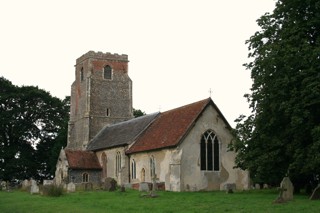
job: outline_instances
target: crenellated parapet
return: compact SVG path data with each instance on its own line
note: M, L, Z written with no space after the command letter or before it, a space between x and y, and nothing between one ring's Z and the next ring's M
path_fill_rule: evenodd
M127 62L128 62L128 55L124 54L119 55L121 54L106 52L107 53L99 52L90 51L84 54L76 60L77 65L79 63L80 63L85 60L91 58L106 60L120 61Z

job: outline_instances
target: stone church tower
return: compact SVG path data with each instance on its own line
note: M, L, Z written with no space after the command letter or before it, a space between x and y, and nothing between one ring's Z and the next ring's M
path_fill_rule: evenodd
M132 82L128 74L128 56L115 54L89 51L76 60L75 71L75 80L71 87L71 98L70 117L68 129L68 142L67 149L81 150L85 150L88 143L104 126L127 120L132 118Z

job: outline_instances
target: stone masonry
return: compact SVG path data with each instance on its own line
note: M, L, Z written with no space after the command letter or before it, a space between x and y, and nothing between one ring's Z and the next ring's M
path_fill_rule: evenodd
M75 71L75 80L71 87L71 97L70 118L68 132L68 142L67 149L73 149L84 150L89 141L106 125L112 124L132 118L132 82L128 74L128 55L123 55L90 51L76 60ZM104 70L106 66L111 66L111 79L104 79Z

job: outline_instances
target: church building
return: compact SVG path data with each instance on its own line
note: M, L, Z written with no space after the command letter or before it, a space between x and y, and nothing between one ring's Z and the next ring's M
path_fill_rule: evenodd
M71 87L71 97L70 118L68 130L68 142L67 147L61 150L56 169L55 180L56 184L64 184L72 182L79 186L89 183L97 187L102 186L108 177L116 180L118 185L122 185L133 188L138 188L141 183L151 183L155 181L159 188L170 191L200 191L223 190L228 184L234 186L237 190L248 189L249 185L249 172L234 168L236 153L228 150L228 144L232 143L231 127L211 98L202 100L164 112L159 112L133 118L132 97L132 82L128 74L128 56L115 54L89 51L76 60L75 71L75 80Z

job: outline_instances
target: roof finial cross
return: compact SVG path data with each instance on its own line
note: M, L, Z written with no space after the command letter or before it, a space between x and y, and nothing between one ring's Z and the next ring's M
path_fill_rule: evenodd
M213 92L210 87L209 92L209 93L210 99Z

